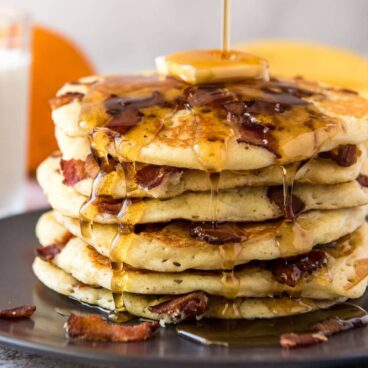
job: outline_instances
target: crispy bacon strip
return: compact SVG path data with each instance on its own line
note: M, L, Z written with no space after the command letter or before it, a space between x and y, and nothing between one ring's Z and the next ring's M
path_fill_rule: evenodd
M17 308L6 309L0 310L0 318L3 319L14 319L27 318L31 317L36 310L36 306L34 305L23 305L25 306L15 307Z
M56 96L50 99L49 102L50 107L54 110L67 104L75 100L81 101L84 96L84 94L83 93L75 92L68 92L64 94L59 96Z
M309 333L301 334L291 333L287 333L289 334L284 334L280 336L280 345L284 348L291 348L304 347L317 344L323 342L327 341L328 339L324 334L320 333Z
M151 306L148 308L150 312L158 314L165 322L170 323L177 323L181 322L185 320L191 320L196 319L202 316L207 308L208 304L208 297L203 291L199 291L188 294L176 297L172 299L157 305Z
M362 327L368 324L368 315L364 315L363 317L359 317L348 319L341 319L338 317L332 317L312 325L310 327L311 333L298 334L292 333L284 334L280 336L280 345L285 348L295 348L317 344L328 340L328 337L341 332L355 328Z
M113 215L117 215L124 205L124 200L120 199L115 199L108 197L104 197L100 196L102 197L96 199L94 203L100 213L105 213ZM129 200L126 200L127 205L129 205Z
M62 170L64 178L63 183L64 184L70 186L74 185L80 181L87 178L89 176L88 175L85 169L85 161L75 159L67 160L62 160L64 159L60 160L60 166Z
M148 189L152 189L158 186L162 183L166 176L175 173L179 173L183 171L175 167L165 166L151 165L147 165L139 169L136 173L136 180L137 184L143 188Z
M109 323L104 320L100 315L94 314L86 316L78 316L71 313L65 325L68 338L98 342L121 342L142 341L151 338L153 334L160 326L158 322L144 322L134 325L125 325Z
M53 260L56 256L58 254L59 254L64 247L66 243L55 243L57 244L52 244L44 247L40 247L36 248L36 255L42 259L43 260L49 262Z
M274 127L265 125L260 122L253 116L248 112L241 115L230 114L232 120L239 122L239 137L237 140L238 143L245 143L257 146L261 146L265 148L271 152L277 157L281 157L278 151L277 143L272 133Z
M365 326L368 322L368 315L364 315L366 316L347 319L345 320L338 317L332 317L325 320L321 322L316 323L311 326L311 330L321 332L326 336L330 336L337 333L354 328L361 327Z

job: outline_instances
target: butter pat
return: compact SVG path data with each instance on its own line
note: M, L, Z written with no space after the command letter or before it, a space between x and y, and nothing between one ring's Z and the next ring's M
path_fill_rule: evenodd
M254 79L269 80L269 74L268 64L266 60L244 52L232 50L225 53L220 50L193 50L174 53L167 56L156 57L156 67L159 74L166 76L170 76L191 84L199 84L244 79Z

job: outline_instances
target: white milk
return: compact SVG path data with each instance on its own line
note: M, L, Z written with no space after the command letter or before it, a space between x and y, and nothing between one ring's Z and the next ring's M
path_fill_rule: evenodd
M27 135L28 107L29 69L30 59L29 55L19 50L4 50L0 49L0 217L9 214L22 211L24 208L24 193L26 177L26 153Z

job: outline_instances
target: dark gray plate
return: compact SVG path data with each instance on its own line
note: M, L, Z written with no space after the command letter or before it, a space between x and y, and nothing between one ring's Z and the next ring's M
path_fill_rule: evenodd
M231 348L202 346L179 337L173 328L161 329L159 335L147 342L119 344L69 342L65 338L63 326L66 318L55 312L72 309L81 310L78 304L51 291L41 285L32 274L31 267L34 249L38 245L34 233L34 226L41 212L35 212L0 220L0 308L25 304L37 304L37 311L31 319L14 322L0 320L0 342L31 351L56 355L80 361L90 361L96 364L100 363L105 365L131 367L191 367L243 367L266 366L279 367L310 366L319 367L343 365L348 363L368 361L368 328L357 329L332 337L327 343L312 347L290 351L284 351L277 347L259 348ZM368 304L362 299L359 304Z

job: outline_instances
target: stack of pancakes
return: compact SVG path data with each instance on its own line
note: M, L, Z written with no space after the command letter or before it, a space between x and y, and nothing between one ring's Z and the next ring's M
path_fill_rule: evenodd
M56 135L60 150L45 160L38 169L38 179L53 209L41 217L37 226L37 235L43 248L39 248L33 267L35 274L49 288L83 302L113 311L127 311L137 316L176 322L187 317L159 307L170 305L170 301L200 299L201 307L191 311L190 317L225 318L266 318L299 314L330 306L350 298L359 298L366 290L368 273L368 226L364 223L368 210L368 169L365 142L368 138L368 102L353 92L296 79L288 81L240 81L207 85L190 85L170 77L165 78L154 74L92 77L66 84L51 102Z

